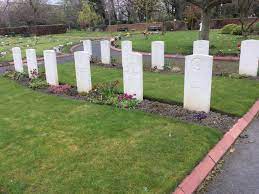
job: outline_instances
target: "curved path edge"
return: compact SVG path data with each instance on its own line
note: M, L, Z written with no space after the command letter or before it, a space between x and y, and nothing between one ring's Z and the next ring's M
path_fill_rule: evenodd
M247 113L240 119L238 121L223 137L209 152L203 159L193 170L181 183L172 194L189 194L194 193L203 182L205 179L210 173L221 159L228 151L238 138L245 130L251 123L259 111L259 101L258 99L255 103Z
M228 61L232 62L239 61L240 58L239 57L231 56L214 56L214 60L219 61ZM180 59L184 59L185 57L185 55L175 54L165 54L165 58L171 58ZM145 52L143 52L135 51L145 56L151 56L151 53ZM123 51L119 48L117 48L113 46L111 46L111 49L115 51L119 52Z
M79 43L74 45L69 49L69 53L65 53L63 54L57 55L57 59L61 59L66 57L70 57L73 56L74 51L75 53L76 48L82 45L82 43ZM86 39L95 40L110 39L110 37L91 37L89 38ZM13 61L9 61L8 63L7 61L7 65L3 65L3 62L2 65L0 61L0 67L9 66L14 65L14 62ZM39 62L44 61L44 57L37 57L37 61ZM23 63L26 63L27 62L26 59L23 59Z

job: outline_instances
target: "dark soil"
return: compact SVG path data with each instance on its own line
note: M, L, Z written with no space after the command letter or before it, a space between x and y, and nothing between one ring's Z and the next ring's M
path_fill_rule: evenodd
M222 114L221 113L211 112L207 114L203 112L199 112L191 111L185 109L181 106L177 105L173 105L159 102L147 100L144 100L140 105L139 103L138 109L150 113L159 114L159 115L177 119L184 121L214 128L216 128L225 133L237 122L238 118Z
M191 111L184 109L182 105L170 104L165 102L161 102L154 100L148 100L146 99L140 103L136 108L137 109L145 112L176 119L187 122L201 125L219 129L221 132L226 133L236 122L239 118L228 115L211 111L211 112L207 114L203 112L199 112ZM89 101L86 96L81 96L77 91L76 87L73 85L69 92L70 93L55 94L51 93L48 88L34 89L37 91L45 93L52 95L78 100ZM30 79L28 78L24 78L15 81L24 86L28 88ZM112 65L108 66L105 67L112 67ZM61 86L65 84L60 83Z

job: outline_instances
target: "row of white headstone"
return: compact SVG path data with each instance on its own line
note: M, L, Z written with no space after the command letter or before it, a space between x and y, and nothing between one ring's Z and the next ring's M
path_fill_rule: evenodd
M83 51L79 51L74 53L76 72L77 84L78 92L89 92L92 88L91 80L90 61L90 54L87 52ZM58 86L59 84L58 76L57 63L56 52L53 50L46 50L43 52L44 56L44 60L46 79L47 83L52 86ZM27 49L26 52L26 57L28 73L30 78L36 78L38 75L38 67L36 54L36 50L34 49ZM18 47L12 48L15 71L22 73L24 72L21 49Z
M213 57L208 55L208 51L204 49L203 44L208 48L208 41L201 41L197 42L194 42L194 55L186 56L185 69L185 74L184 97L184 107L189 110L209 112L210 110L211 91L212 75ZM122 60L124 83L124 92L134 93L141 95L143 100L143 70L142 55L132 51L132 41L122 41ZM164 66L156 66L159 64L163 64L164 55L163 51L164 43L159 41L160 42L153 42L152 47L152 61L158 69ZM161 60L157 59L160 58Z
M58 85L58 78L57 67L56 52L52 50L45 50L44 53L44 61L46 74L46 78L47 82L51 85ZM38 66L37 61L36 50L34 49L26 49L26 57L28 73L30 78L37 77L38 73ZM13 57L15 70L18 72L23 73L24 71L21 49L18 47L14 47L16 48L12 48Z
M212 78L213 62L213 56L209 56L209 41L205 40L199 40L193 42L193 55L186 56L185 61L184 95L184 108L191 110L208 112L210 111ZM122 41L122 60L124 83L124 91L131 93L134 91L138 94L143 95L143 72L139 68L143 69L142 59L141 55L132 51L132 41ZM240 74L251 76L257 76L259 57L259 40L247 40L242 42L241 49L240 64L240 68L239 70ZM152 54L151 52L152 67L156 67L158 69L163 69L164 65L164 42L160 41L152 42ZM129 73L132 67L133 73ZM133 69L132 65L136 65Z
M257 76L258 72L259 50L259 40L246 40L242 41L240 58L239 73L241 75L253 76ZM151 64L152 68L156 68L160 70L164 70L165 58L164 54L165 50L165 45L163 41L152 41ZM205 40L198 40L193 42L193 54L209 55L210 45L209 41ZM103 64L110 64L111 60L110 47L110 43L107 39L101 42L101 60ZM122 65L125 57L124 53L127 55L127 53L132 52L132 43L129 41L122 41ZM84 50L88 51L92 56L92 46L90 40L86 40L84 43Z
M194 46L193 55L186 56L185 64L184 99L184 108L191 110L209 112L210 110L212 76L213 61L213 57L209 55L209 41L195 41ZM122 41L122 61L123 73L124 93L132 95L137 99L141 101L143 100L143 58L141 54L132 51L132 41ZM83 41L84 51L79 51L74 53L77 84L78 92L88 92L92 89L90 61L92 53L92 45L90 40ZM58 85L58 79L56 54L53 50L44 51L44 57L46 76L47 83L51 85ZM36 53L34 49L27 49L26 54L28 69L30 77L32 76L32 72L34 71L38 72ZM101 55L102 63L106 64L110 64L110 43L107 39L100 42L101 48ZM23 72L23 65L21 53L21 49L16 47L17 48L13 48L13 54L15 70L19 72ZM255 41L247 41L251 43Z

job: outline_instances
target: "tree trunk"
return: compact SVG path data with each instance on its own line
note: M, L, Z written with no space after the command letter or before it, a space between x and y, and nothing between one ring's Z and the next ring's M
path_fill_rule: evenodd
M202 40L209 40L210 23L211 19L211 10L209 9L205 9L207 10L202 10L202 28L201 30L199 39Z

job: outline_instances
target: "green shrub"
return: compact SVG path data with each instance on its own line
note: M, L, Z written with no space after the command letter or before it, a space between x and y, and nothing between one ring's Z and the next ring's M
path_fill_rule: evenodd
M29 88L34 89L32 90L47 88L49 86L47 82L45 82L47 81L40 78L34 78L36 79L31 79L29 83Z
M229 24L225 26L221 29L221 33L224 34L231 34L234 28L235 30L235 28L239 26L236 24Z
M232 29L231 34L234 35L242 35L242 27L237 25L237 26Z
M3 76L9 79L15 80L19 81L17 80L21 80L24 79L28 77L28 75L24 73L20 73L15 71L8 71L4 73Z
M259 35L259 22L257 22L254 26L254 32Z

